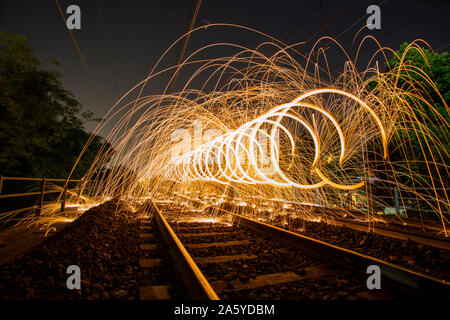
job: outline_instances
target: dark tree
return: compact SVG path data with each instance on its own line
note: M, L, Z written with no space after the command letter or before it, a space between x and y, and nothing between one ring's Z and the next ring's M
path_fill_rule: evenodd
M440 156L435 159L441 165L448 165L450 149L449 138L449 130L450 116L448 106L450 102L450 54L446 52L440 54L434 53L427 49L423 48L421 50L409 49L402 62L406 68L401 68L400 74L392 73L398 81L397 86L405 90L420 94L426 101L421 102L412 96L408 100L411 105L415 105L414 119L404 119L408 123L407 130L399 132L401 141L408 141L406 150L397 149L395 145L391 146L394 151L390 156L392 161L400 161L404 159L406 151L406 158L417 161L410 162L410 166L413 171L428 174L428 168L425 161L424 154L428 154L428 162L432 161L430 153ZM408 47L408 43L403 43L388 63L387 68L391 70L396 70L401 62L399 58L403 56ZM426 126L430 149L422 150L427 147L426 142L415 119ZM448 170L443 168L440 173L444 181L448 181ZM437 179L437 168L430 165L431 176ZM424 176L416 181L430 185L429 178Z
M68 175L90 134L84 130L83 122L91 120L92 112L81 113L81 106L70 92L63 88L61 81L62 76L58 71L44 69L43 64L48 63L58 66L57 61L43 60L37 59L28 45L25 37L0 31L0 174L7 176L18 176L64 178ZM96 136L76 168L72 178L80 178L87 170L103 142L101 137Z

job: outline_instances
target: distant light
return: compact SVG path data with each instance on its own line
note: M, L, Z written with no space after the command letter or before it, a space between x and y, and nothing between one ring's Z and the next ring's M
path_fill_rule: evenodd
M67 208L80 207L80 205L78 204L66 204L65 207Z
M210 223L215 223L219 220L212 218L201 218L199 219L194 219L195 222Z

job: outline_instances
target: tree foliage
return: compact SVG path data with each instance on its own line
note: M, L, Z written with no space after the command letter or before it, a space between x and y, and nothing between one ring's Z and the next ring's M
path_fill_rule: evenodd
M439 111L438 113L446 120L447 124L450 123L450 117L447 106L450 102L450 55L447 51L440 54L431 52L429 49L423 48L419 50L408 48L408 43L404 42L387 64L390 69L394 69L398 67L400 63L412 67L408 69L405 67L399 77L398 86L402 87L407 83L414 83L415 89L422 93L433 106ZM433 123L441 123L442 121L437 120L434 113L430 112L430 109L424 106L417 115L421 117L426 116L424 120Z
M386 65L389 70L395 70L392 74L395 78L396 86L414 94L408 97L408 102L414 109L404 121L409 123L408 130L400 133L401 141L408 141L406 150L392 148L398 151L391 154L391 160L400 161L405 158L413 160L408 164L413 171L424 173L431 169L431 175L436 177L436 167L425 165L432 160L431 154L435 154L435 161L444 166L449 159L450 148L449 141L449 132L450 116L448 106L450 102L450 54L446 52L440 54L432 52L428 49L416 47L403 43ZM444 179L448 178L448 171L444 169L441 173ZM418 100L419 96L424 99ZM422 181L427 182L427 178Z
M62 76L58 71L43 69L44 62L57 66L57 61L40 60L35 57L32 50L28 45L25 37L0 31L0 174L11 176L49 177L62 178L66 177L75 163L77 157L90 136L84 129L83 122L90 120L92 113L81 113L81 106L71 93L63 88L61 81ZM72 177L79 178L86 172L103 142L101 137L96 136L80 161Z

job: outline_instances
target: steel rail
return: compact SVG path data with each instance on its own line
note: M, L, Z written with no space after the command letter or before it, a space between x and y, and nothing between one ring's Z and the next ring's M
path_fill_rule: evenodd
M345 214L350 214L356 216L361 212L353 209L349 209L328 207L316 207L305 205L297 205L295 210L301 210L302 208L306 208L316 215L320 215L325 214L327 210L335 212L341 214L342 216ZM382 217L387 221L385 226L375 221L375 231L377 227L378 228L389 230L389 227L398 232L402 232L405 234L413 234L417 237L421 232L412 230L402 230L398 228L405 228L405 225L403 225L395 221L390 220L386 217ZM403 219L406 224L406 226L416 228L428 230L431 232L440 232L443 230L441 224L440 227L437 225L428 225L420 224L407 218ZM352 223L364 225L364 222L353 221L348 218L338 217L334 216L331 218L337 221L341 219L341 222L346 221L352 222ZM426 238L434 237L438 239L445 239L435 236L423 234L423 237ZM365 225L368 226L367 222ZM362 216L358 216L362 218Z
M378 265L381 270L381 274L388 282L389 286L401 290L409 295L420 296L426 298L441 298L450 297L450 283L427 275L422 274L388 262L328 243L258 221L218 208L221 211L232 215L237 218L239 223L259 232L272 236L272 237L299 247L320 258L330 260L340 265L365 274L368 266L373 265Z
M426 275L388 262L347 249L316 239L290 231L259 221L244 216L215 206L209 207L230 215L235 218L235 222L248 227L255 231L298 247L312 255L321 259L330 260L337 264L360 273L366 274L367 267L371 265L379 265L381 274L390 288L399 290L405 294L416 297L444 299L450 297L450 282ZM182 197L191 201L201 203L200 201Z
M363 212L359 210L338 207L320 206L288 202L286 203L292 204L295 208L297 210L305 208L315 214L318 215L325 211L332 211L338 213L342 215L350 213L356 215L362 214ZM419 224L418 221L413 221L404 217L403 221L404 220L408 226L416 228L425 229L432 231L441 232L442 230L442 225L429 225ZM396 228L400 228L405 226L397 222L388 220L389 219L385 216L382 217L387 220L387 225L392 226L396 232L402 232ZM342 219L341 223L342 222L347 221L351 221L351 223L359 224L368 226L368 224L364 224L364 222L352 221L346 218L341 218L333 216L331 220L339 221L337 220ZM406 230L402 233L413 235L417 237L421 234L419 230L418 232L411 230ZM442 239L444 245L446 239L441 237L423 234L423 238L436 238L437 240ZM386 230L390 230L389 227L378 224L374 228L381 228ZM276 199L270 199L270 201L282 203L284 201ZM446 227L450 229L450 226ZM441 247L444 248L449 248L447 247Z
M155 203L151 199L155 220L162 234L163 238L168 245L169 246L171 255L175 262L175 265L181 277L190 298L197 300L219 300L219 298L210 284L179 239L164 217Z
M406 240L410 239L421 244L425 244L430 246L437 247L443 249L450 250L450 238L443 238L433 235L427 234L423 232L412 230L404 230L399 226L392 225L388 226L377 224L371 226L371 232L384 236L399 239ZM366 229L367 231L368 224L363 222L353 221L344 218L340 218L334 217L333 220L339 224L343 225L355 230L361 230Z

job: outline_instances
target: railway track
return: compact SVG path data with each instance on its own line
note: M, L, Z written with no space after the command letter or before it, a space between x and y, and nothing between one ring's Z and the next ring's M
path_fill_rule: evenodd
M386 222L372 221L371 224L362 221L368 219L355 210L338 209L337 208L327 209L335 213L332 218L334 224L340 226L345 226L355 230L364 231L370 228L371 232L387 237L403 240L410 240L430 246L450 250L450 239L439 235L442 231L442 227L418 225L416 222L405 220L403 225L386 218ZM306 206L307 205L301 206L298 205L290 211L294 213L306 208L317 218L325 220L331 216L326 212L326 208Z
M370 223L360 221L367 218L358 211L352 209L334 208L328 208L317 206L302 204L294 204L287 209L283 208L284 213L296 217L297 213L306 210L312 218L324 221L332 221L334 225L341 226L360 231L368 231L386 237L402 240L411 240L425 245L443 249L450 250L450 239L437 234L442 233L442 229L435 226L426 227L409 220L402 225L389 220L385 223L374 221ZM248 210L248 205L245 207L227 203L227 210L239 213ZM206 205L201 199L194 199L179 195L179 197L190 203L199 203ZM266 220L273 224L283 227L276 221L269 218L270 214L268 214ZM281 209L283 204L279 201L274 201ZM334 215L329 215L331 211Z
M416 242L431 246L448 250L450 250L450 239L448 238L439 237L435 235L415 230L405 230L400 226L394 225L392 224L387 226L378 224L372 227L373 232L380 235L403 240L412 240ZM363 231L367 230L367 223L356 221L352 221L348 219L340 218L334 218L335 224L339 226L345 226L357 230Z
M166 243L162 240L160 231L154 220L151 216L143 216L139 222L139 277L140 281L139 294L139 300L161 300L176 299L184 296L184 289L180 284L181 282L174 272L173 266L173 262L170 255L167 255L168 247Z
M406 226L400 227L395 225L371 224L353 221L348 218L340 218L331 213L327 216L323 210L312 215L310 211L306 212L309 217L306 221L302 216L306 213L298 214L298 207L288 205L277 208L283 213L279 215L271 214L277 207L271 207L268 212L268 204L262 204L262 207L257 207L253 204L236 205L236 201L222 201L218 209L231 213L235 213L265 222L277 227L291 231L341 247L377 258L431 277L450 282L450 276L448 270L448 263L450 263L450 239L438 236L433 232L427 232ZM204 207L209 205L200 199L178 196L187 203L195 207ZM306 205L302 207L312 207Z
M438 280L395 265L320 241L278 228L217 208L231 218L230 222L212 222L207 220L185 221L195 216L195 212L171 205L158 205L152 202L152 211L155 222L168 245L177 270L190 298L215 300L220 299L392 299L409 297L420 298L446 298L450 297L448 284ZM381 269L382 286L380 290L369 290L366 282L369 275L366 271L370 265L376 265Z

